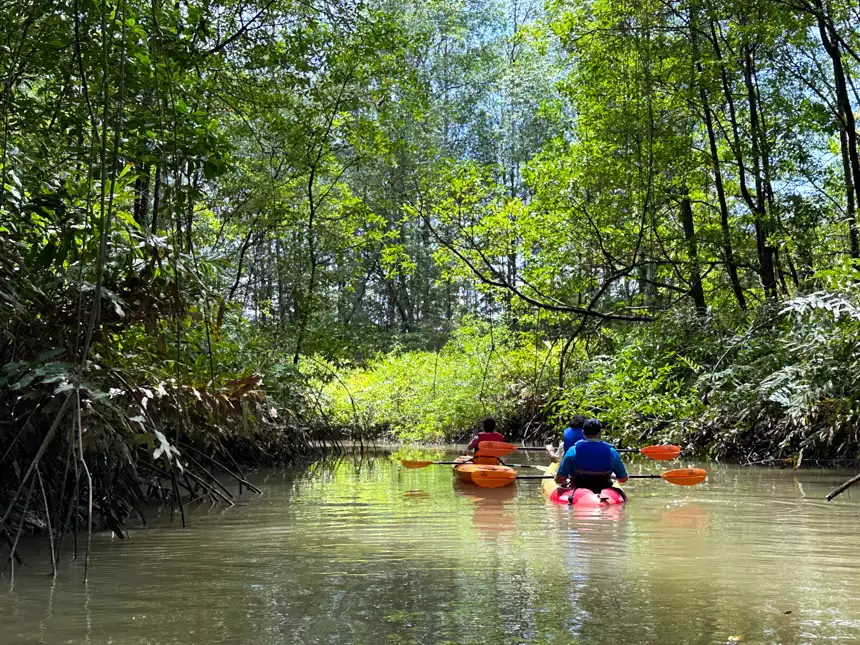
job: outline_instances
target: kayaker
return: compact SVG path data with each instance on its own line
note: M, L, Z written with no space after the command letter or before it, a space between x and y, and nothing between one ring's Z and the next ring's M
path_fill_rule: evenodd
M483 422L483 430L476 434L468 445L469 449L476 450L480 442L487 441L493 441L504 442L504 436L500 433L496 431L496 423L495 419L491 417L487 417Z
M621 483L626 482L629 476L618 452L611 446L601 440L601 423L596 419L588 419L583 425L584 440L578 442L566 452L556 474L556 483L571 488L587 488L598 494L605 488L612 486L612 475Z
M546 448L551 457L555 461L560 461L571 447L581 440L585 439L582 428L586 420L585 415L576 414L563 432L563 437L557 448L551 444L546 444Z

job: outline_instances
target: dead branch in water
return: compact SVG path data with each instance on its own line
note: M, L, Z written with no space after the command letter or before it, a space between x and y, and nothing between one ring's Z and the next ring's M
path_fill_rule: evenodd
M848 480L836 488L827 495L826 500L829 502L833 500L833 499L847 490L851 487L860 482L860 474L859 474Z

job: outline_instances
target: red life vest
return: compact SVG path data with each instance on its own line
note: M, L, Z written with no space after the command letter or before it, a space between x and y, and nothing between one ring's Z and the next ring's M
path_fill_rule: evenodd
M499 465L499 457L481 455L480 450L477 446L480 442L489 441L504 442L504 436L498 432L479 432L477 436L477 442L475 442L475 455L473 458L473 463L480 464Z

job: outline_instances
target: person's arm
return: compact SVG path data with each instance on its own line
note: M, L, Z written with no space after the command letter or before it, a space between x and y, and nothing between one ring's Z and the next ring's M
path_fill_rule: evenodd
M476 434L468 445L469 450L474 450L478 448L479 438L477 434Z
M551 444L546 444L545 447L547 451L553 460L557 462L561 460L564 455L563 448L564 444L563 441L559 443L558 448L557 448Z
M628 474L619 453L612 447L612 468L618 482L621 483L628 481Z
M575 470L575 448L571 447L567 452L562 459L559 467L557 471L555 480L559 485L563 485L567 483L568 478L572 475Z

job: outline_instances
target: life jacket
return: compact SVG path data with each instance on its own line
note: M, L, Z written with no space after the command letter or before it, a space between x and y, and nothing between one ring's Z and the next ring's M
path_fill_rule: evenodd
M584 440L584 436L582 428L573 428L569 426L564 430L563 437L563 451L562 456L573 446L579 441Z
M472 463L483 465L498 465L500 462L498 457L481 455L480 452L480 448L476 448ZM504 442L504 437L501 433L495 432L479 432L477 436L478 439L478 443L486 441Z
M504 437L501 433L497 432L478 432L478 442L489 441L504 442Z
M612 463L613 459L612 448L609 444L602 441L592 441L582 440L575 444L576 451L575 456L576 474L607 474L611 473L613 468Z

